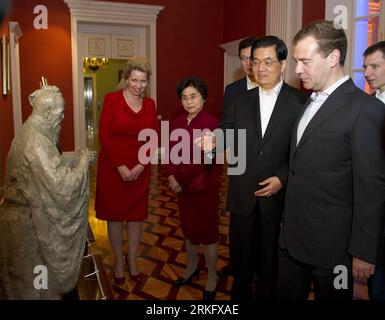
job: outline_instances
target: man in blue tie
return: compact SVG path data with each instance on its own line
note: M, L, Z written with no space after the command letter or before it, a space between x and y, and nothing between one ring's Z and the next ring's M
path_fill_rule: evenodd
M374 96L385 103L385 41L380 41L366 49L363 55L364 59L363 67L365 71L364 75L367 82L371 89L375 90ZM379 246L377 263L374 275L368 279L368 288L369 298L372 300L385 300L385 278L384 261L385 263L384 251L385 231L384 236Z

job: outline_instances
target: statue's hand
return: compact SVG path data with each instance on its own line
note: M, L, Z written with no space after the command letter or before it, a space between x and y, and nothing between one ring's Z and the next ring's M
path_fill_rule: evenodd
M92 151L87 148L81 148L83 149L78 149L77 154L77 158L82 160L83 161L85 160L88 165L92 165L95 164L97 155L98 154L94 151Z
M95 151L91 151L87 149L85 153L85 155L89 164L90 165L94 165L96 161L97 156L97 152Z

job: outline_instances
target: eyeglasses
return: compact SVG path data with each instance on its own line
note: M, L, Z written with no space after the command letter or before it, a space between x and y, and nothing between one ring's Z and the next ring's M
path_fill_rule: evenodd
M194 101L199 98L200 95L196 94L193 94L189 96L182 96L181 99L182 103L186 103L190 101L190 100Z
M242 62L246 62L251 61L251 57L242 55L241 57L240 55L240 59Z
M253 61L252 62L253 66L257 67L261 65L267 67L267 68L272 67L272 66L275 62L279 62L279 60L266 59L261 61L255 58L251 60Z

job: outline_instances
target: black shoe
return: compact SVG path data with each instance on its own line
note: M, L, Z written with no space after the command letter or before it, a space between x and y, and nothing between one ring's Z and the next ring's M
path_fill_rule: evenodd
M178 277L175 281L174 284L177 286L181 286L190 283L193 277L195 276L198 281L199 277L200 270L198 266L193 273L186 279L182 277Z
M233 270L231 265L229 264L226 265L218 272L219 278L225 278L229 276L233 276Z
M212 291L210 291L204 290L203 295L203 300L210 301L214 301L215 299L216 294L216 290Z

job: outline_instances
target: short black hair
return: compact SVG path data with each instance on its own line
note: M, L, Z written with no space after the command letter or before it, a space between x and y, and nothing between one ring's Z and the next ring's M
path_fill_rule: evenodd
M189 76L187 77L182 79L179 83L176 88L176 90L177 96L180 100L182 96L182 92L188 87L192 87L196 89L201 95L204 100L207 100L207 86L204 80L201 78L197 76Z
M368 47L363 54L364 57L368 57L367 56L372 54L376 52L377 51L382 52L383 57L385 60L385 41L380 41Z
M252 47L251 52L251 56L253 60L253 58L255 49L260 48L264 48L274 46L278 60L281 61L287 59L288 51L288 49L284 41L279 38L275 36L264 36L264 37L257 39L257 40Z
M252 47L257 39L255 36L250 36L245 38L239 42L238 50L238 54L239 58L241 54L241 50L250 47Z

